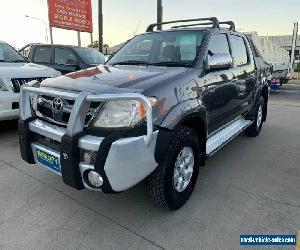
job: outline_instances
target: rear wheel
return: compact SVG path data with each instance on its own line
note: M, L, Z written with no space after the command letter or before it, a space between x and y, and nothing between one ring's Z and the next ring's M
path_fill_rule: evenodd
M263 97L260 97L255 109L255 118L251 126L250 126L245 130L245 134L251 137L255 137L259 135L261 131L263 123L263 119L265 110L265 103Z
M177 210L183 206L189 198L194 188L198 176L200 157L200 151L197 134L191 129L187 127L180 127L175 133L164 160L150 176L148 179L148 190L150 195L154 202L164 207L168 207L172 210Z

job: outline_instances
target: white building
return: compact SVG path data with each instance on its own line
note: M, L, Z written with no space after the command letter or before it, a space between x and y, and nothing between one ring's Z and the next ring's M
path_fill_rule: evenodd
M283 48L290 53L288 54L291 55L292 45L292 35L286 35L284 36L265 36L264 38L268 40L272 41L272 43L277 45ZM297 46L295 52L295 60L298 61L300 60L300 36L298 36L297 43L296 42Z
M258 36L257 32L246 32L245 34L249 37L250 37L256 48L260 53L263 59L267 62L272 64L273 66L273 70L277 72L287 72L289 67L290 57L287 51L283 48L274 43L271 39L267 39L266 37L262 37Z

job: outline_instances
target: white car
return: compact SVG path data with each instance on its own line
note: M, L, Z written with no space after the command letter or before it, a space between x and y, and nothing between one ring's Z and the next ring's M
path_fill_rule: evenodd
M61 73L51 68L44 66L30 63L18 52L6 43L0 41L0 121L5 120L10 120L18 118L19 114L19 97L20 87L24 84L29 82L33 80L42 81L47 78L55 77L60 75Z

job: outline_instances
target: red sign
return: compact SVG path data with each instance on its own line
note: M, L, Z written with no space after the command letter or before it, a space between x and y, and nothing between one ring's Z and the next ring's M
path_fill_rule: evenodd
M92 17L92 11L91 0L48 0L49 4L49 18L50 26L60 28L79 31L84 32L89 32L89 33L93 32Z

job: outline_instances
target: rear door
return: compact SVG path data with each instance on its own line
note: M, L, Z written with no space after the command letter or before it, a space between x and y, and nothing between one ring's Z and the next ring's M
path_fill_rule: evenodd
M234 113L235 105L234 101L236 97L236 84L232 81L233 77L232 68L223 69L207 72L207 74L202 78L203 82L203 89L202 100L207 109L208 113L208 129L210 133L218 129L233 119L235 114ZM215 54L222 53L231 54L229 45L227 33L221 33L213 36L209 43L208 50L208 57Z
M230 40L231 48L234 61L234 67L233 71L234 77L233 81L236 83L237 89L237 95L235 101L235 108L236 108L235 112L237 115L241 115L245 113L250 110L253 101L255 89L256 79L255 68L254 64L253 57L250 46L247 40L243 37L239 35L235 34L230 34Z

